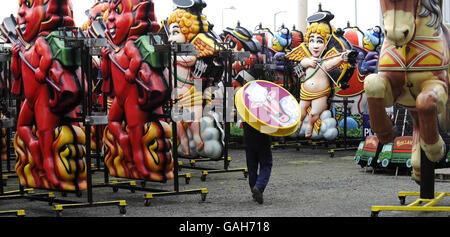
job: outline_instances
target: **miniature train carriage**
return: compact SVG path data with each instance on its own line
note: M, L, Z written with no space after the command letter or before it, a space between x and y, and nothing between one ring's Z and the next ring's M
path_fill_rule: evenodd
M356 164L359 164L363 150L365 141L360 141L360 142L357 148L354 158Z
M450 163L450 149L448 152L445 160L447 164Z
M11 49L12 53L11 70L14 80L11 93L18 95L23 99L17 122L17 130L14 140L14 146L17 157L17 161L15 169L22 186L57 190L78 191L86 189L86 168L84 143L85 139L83 130L75 123L70 123L81 100L82 80L80 61L81 56L80 51L74 48L65 46L63 40L58 37L62 34L61 29L66 27L71 28L75 26L72 16L71 2L67 0L57 0L36 1L31 6L29 1L19 0L19 13L16 19L12 17L6 18L1 26L3 37L13 44Z
M358 148L357 155L355 155L355 163L361 166L362 167L371 166L375 166L378 155L377 152L379 142L377 137L375 136L368 136L365 141L360 143L360 145ZM360 149L360 148L362 144L363 143L362 149Z
M177 56L177 75L174 75L176 82L176 88L174 88L176 96L173 111L180 111L181 113L178 119L174 119L177 124L177 130L178 142L177 150L179 155L190 158L203 157L217 159L222 156L224 147L224 132L220 123L218 123L218 115L214 110L214 106L212 103L213 95L212 84L222 79L223 68L222 63L218 58L217 55L221 39L212 31L211 26L202 13L203 8L207 6L205 2L197 1L176 1L174 2L177 7L168 18L165 23L166 30L169 42L174 43L191 43L199 55Z
M103 133L103 141L105 145L105 163L111 175L116 177L157 181L165 181L173 178L173 160L171 152L172 142L171 143L172 130L169 124L162 119L162 106L170 99L170 92L167 68L169 64L168 54L156 51L156 45L163 45L162 38L155 35L159 28L154 12L154 6L152 1L131 0L131 1L120 0L109 2L106 18L106 30L104 34L110 47L102 48L101 72L104 79L102 91L114 98L109 111L109 122Z
M413 141L411 136L406 136L404 137L399 137L395 138L393 143L389 143L383 146L382 150L378 158L377 162L384 168L406 168L411 169L411 157L412 147Z

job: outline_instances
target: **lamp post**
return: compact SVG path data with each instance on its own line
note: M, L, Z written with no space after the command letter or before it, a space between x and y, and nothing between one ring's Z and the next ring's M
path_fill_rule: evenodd
M222 31L225 27L224 26L224 10L228 10L227 9L231 10L235 10L237 9L233 6L229 6L231 7L223 8L222 9L222 23L221 21L222 25Z
M279 11L275 13L274 16L274 32L276 32L276 18L278 14L282 13L286 13L286 11Z

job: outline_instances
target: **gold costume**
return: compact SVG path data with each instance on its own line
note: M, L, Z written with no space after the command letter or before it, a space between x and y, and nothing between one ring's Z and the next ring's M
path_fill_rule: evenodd
M316 92L312 92L305 90L302 83L300 93L300 99L303 100L309 101L313 100L326 96L328 97L330 95L331 91L331 87L329 87L321 91Z

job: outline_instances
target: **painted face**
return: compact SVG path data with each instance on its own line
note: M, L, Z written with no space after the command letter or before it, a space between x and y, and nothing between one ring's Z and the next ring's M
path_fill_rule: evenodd
M368 50L372 51L376 48L375 47L368 36L365 36L363 39L364 48Z
M114 43L118 45L126 39L129 33L130 28L133 23L133 16L130 1L125 1L119 0L117 1L111 1L109 7L109 13L107 19L106 26L107 24L107 29Z
M42 4L42 0L19 0L19 7L17 20L18 28L26 42L30 42L39 32L40 26L45 14L44 13L44 8Z
M178 23L172 23L169 27L169 42L183 43L186 42L186 38L185 38L184 34L181 33L181 30Z
M325 40L320 34L312 33L310 36L308 44L308 48L310 51L313 57L318 58L320 57L323 52L325 48Z
M278 37L273 37L272 42L272 49L276 51L281 51L283 47L281 45L277 38Z
M275 34L272 40L272 48L277 51L282 51L284 48L289 46L292 42L292 37L290 34L288 29L284 28L279 31L280 32L275 33Z
M378 28L373 28L375 29L371 29L366 32L365 32L363 41L364 45L364 49L365 48L371 51L375 50L376 48L377 47L382 44L383 38L383 36L380 29Z

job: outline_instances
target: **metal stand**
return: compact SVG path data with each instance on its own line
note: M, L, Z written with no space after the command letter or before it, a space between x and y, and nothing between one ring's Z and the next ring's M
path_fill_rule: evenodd
M232 50L226 49L223 45L219 45L219 47L224 50L219 51L219 57L222 58L227 66L224 77L223 84L224 88L223 99L223 105L222 114L224 130L224 148L222 158L218 159L206 158L190 159L191 166L181 166L184 168L195 169L202 170L201 177L201 181L206 181L207 175L212 174L235 172L243 172L245 178L247 178L248 172L248 168L228 168L231 161L231 157L228 154L230 134L230 123L231 119L230 117L231 113L227 110L233 102L234 97L230 97L232 101L228 101L227 88L231 88L232 78L232 65L234 61L244 59L250 56L250 52L233 52ZM221 169L202 167L196 167L195 164L197 162L218 161L223 159L225 168Z
M136 185L136 180L114 181L110 182L108 176L108 169L105 167L105 183L95 185L95 187L112 187L114 192L116 192L120 189L125 189L129 190L133 193L136 191L142 191L149 192L144 195L144 205L149 206L151 201L154 197L193 194L201 194L202 201L205 201L208 190L204 188L184 190L180 190L179 183L179 178L184 176L188 184L191 176L190 173L184 174L179 174L179 164L177 150L177 130L176 123L172 120L172 132L173 136L172 141L172 154L174 165L174 179L173 177L174 185L173 190L167 190L145 187L147 181L152 182L155 181L141 180L141 186ZM174 75L177 73L176 61L177 53L185 55L193 54L193 48L191 44L158 45L156 43L153 37L159 36L154 34L150 34L150 40L154 40L155 51L168 54L170 60L173 52ZM172 67L169 65L169 88L176 88L177 84L177 80L172 77ZM171 111L174 106L173 101L169 99L169 111ZM170 119L170 114L165 118ZM164 183L167 181L163 181L159 183ZM176 90L175 92L175 99L176 97Z
M435 169L436 163L429 161L425 154L426 153L421 149L421 173L420 188L420 192L399 192L398 196L400 200L400 205L405 205L405 201L407 196L419 196L419 199L406 206L372 206L371 211L371 217L377 217L380 211L433 211L450 212L450 207L446 206L435 206L445 197L450 196L450 193L442 192L434 192L435 173Z
M101 55L99 48L100 47L106 46L106 40L81 37L77 35L64 35L62 38L67 48L68 47L78 48L81 50L82 64L82 75L87 75L87 81L86 79L87 87L85 84L85 80L82 80L81 88L87 88L87 94L85 94L84 89L81 90L82 102L82 112L79 114L81 119L76 119L75 122L81 122L85 125L86 141L86 157L87 179L87 202L82 203L74 201L54 200L56 202L63 203L65 204L54 205L54 210L59 217L64 208L70 209L71 208L84 208L89 207L110 206L114 205L118 206L121 214L126 214L126 200L95 202L93 201L92 164L91 159L93 156L91 146L92 137L91 136L91 126L101 125L105 124L106 115L93 115L92 110L93 105L92 98L92 83L93 79L92 70L92 55ZM66 32L71 32L71 28ZM64 28L63 31L68 29Z
M0 61L3 72L2 88L4 95L1 99L1 114L6 116L4 118L0 118L0 129L6 129L6 146L7 150L6 171L3 170L3 160L0 158L0 200L23 199L48 201L46 202L52 203L54 199L54 193L48 193L36 194L34 189L25 189L19 185L19 190L9 191L5 191L4 188L9 177L17 177L11 169L10 160L11 162L13 152L11 149L12 132L15 127L18 113L20 104L11 95L7 85L12 85L10 67L11 53L2 50L0 53ZM19 217L25 216L25 210L11 210L9 211L0 211L0 215L15 215ZM0 151L3 145L0 141Z
M11 56L10 52L4 51L3 48L0 52L0 66L3 73L3 77L1 80L0 78L2 98L0 98L0 115L5 115L5 117L0 118L0 130L5 129L6 151L6 171L3 170L3 161L0 157L0 200L4 200L16 198L13 196L20 191L9 191L7 192L3 189L6 185L9 176L6 174L12 172L10 169L11 152L10 148L11 144L11 133L14 126L14 118L15 113L11 109L11 97L9 91L8 85L11 85L10 74L10 66ZM25 210L10 210L8 211L0 211L0 216L13 215L20 217L25 215ZM0 150L4 149L3 148L3 142L0 141ZM2 137L2 131L0 131L0 140Z
M347 109L347 105L355 102L352 100L348 100L347 96L342 99L344 100L333 100L330 102L339 103L343 103L344 107L344 114L343 112L344 120L344 125L343 129L344 131L343 138L344 148L331 148L329 149L330 157L334 157L334 152L337 151L355 150L357 149L356 145L355 147L348 147L347 127L347 115L348 117ZM338 142L334 141L336 145L336 143Z
M347 115L348 117L347 109L347 105L355 102L352 100L348 100L348 98L344 97L343 100L333 100L329 102L338 102L344 104L344 112L343 116L344 122L344 129L343 140L344 148L337 148L336 146L341 143L338 138L332 141L328 141L324 139L320 140L302 139L297 138L294 140L288 140L290 141L284 140L283 142L275 141L273 142L272 147L273 149L280 148L291 147L295 147L298 152L301 147L311 147L315 149L320 146L325 146L328 150L330 157L333 158L336 151L356 150L358 146L349 147L349 142L353 141L347 137ZM356 141L357 142L361 141L359 137ZM334 144L334 148L330 146Z

